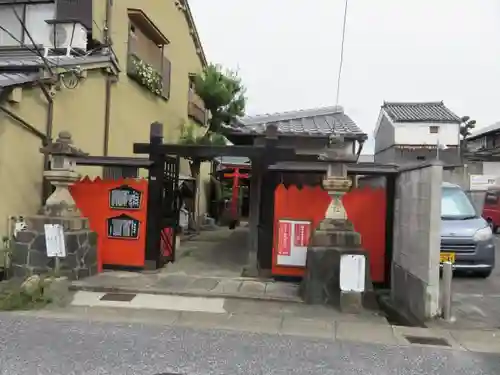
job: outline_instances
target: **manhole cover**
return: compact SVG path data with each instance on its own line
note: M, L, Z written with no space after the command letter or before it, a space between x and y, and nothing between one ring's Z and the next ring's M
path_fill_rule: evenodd
M111 301L128 302L132 301L133 298L135 298L136 294L120 293L106 293L105 295L100 298L100 300L105 301Z
M414 344L426 345L445 346L449 347L451 346L446 339L434 337L409 336L408 335L404 337L411 343Z

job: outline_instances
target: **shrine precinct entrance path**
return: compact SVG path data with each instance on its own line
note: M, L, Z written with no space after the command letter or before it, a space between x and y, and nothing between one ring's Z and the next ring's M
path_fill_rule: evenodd
M254 299L272 301L295 302L302 302L298 295L298 284L289 282L281 282L263 278L258 279L241 277L243 270L248 258L247 242L250 229L244 224L234 230L223 227L219 227L213 230L202 231L199 235L182 242L176 254L176 262L167 264L164 268L156 271L131 272L119 271L106 271L97 275L72 282L71 289L81 291L104 292L138 293L191 296Z

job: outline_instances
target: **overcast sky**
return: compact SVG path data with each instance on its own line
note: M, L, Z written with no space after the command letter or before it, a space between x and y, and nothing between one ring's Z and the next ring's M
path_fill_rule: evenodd
M468 115L477 120L479 126L486 126L500 120L500 0L349 0L343 70L339 103L345 111L371 138L382 101L442 101L459 116ZM238 71L247 89L247 114L251 115L335 105L344 5L346 0L189 0L208 60ZM364 152L371 152L371 141Z

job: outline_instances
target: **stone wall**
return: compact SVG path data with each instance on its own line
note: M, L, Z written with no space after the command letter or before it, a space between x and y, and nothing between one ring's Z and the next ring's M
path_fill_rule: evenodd
M441 164L437 162L414 166L402 167L396 181L396 189L393 251L391 285L391 297L396 307L420 321L425 321L437 315L439 311L439 272L441 191L443 169Z
M54 271L55 259L47 257L44 224L59 224L63 226L65 235L66 257L60 259L60 266L61 276L65 276L71 279L78 279L96 274L97 270L97 234L89 229L88 219L77 217L72 218L37 216L25 217L26 230L18 233L13 241L13 248L12 261L13 275L17 277L25 277L34 274L42 274Z

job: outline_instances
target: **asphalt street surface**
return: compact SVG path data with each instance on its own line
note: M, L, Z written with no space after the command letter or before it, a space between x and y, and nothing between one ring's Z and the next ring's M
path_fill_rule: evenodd
M146 325L134 325L107 323L95 323L22 317L0 313L0 374L18 375L43 374L117 374L151 375L168 373L192 375L225 374L260 374L297 374L388 375L392 374L431 375L452 375L499 374L500 356L443 349L416 347L395 347L345 342L331 342L293 337L218 331L207 331Z
M454 295L453 300L453 313L456 317L457 321L455 325L457 328L472 329L476 328L481 329L496 329L500 328L500 234L496 234L496 265L494 270L490 277L486 279L465 275L458 275L454 277L452 286Z

